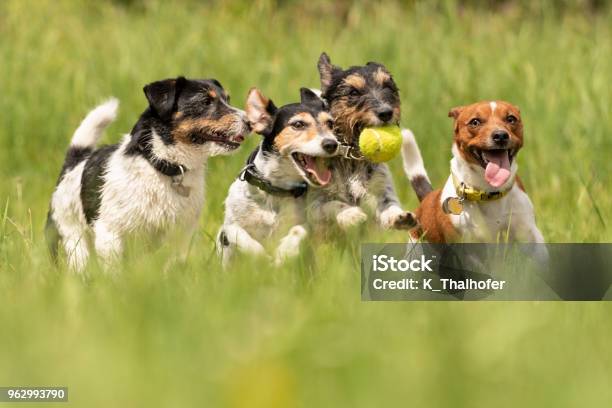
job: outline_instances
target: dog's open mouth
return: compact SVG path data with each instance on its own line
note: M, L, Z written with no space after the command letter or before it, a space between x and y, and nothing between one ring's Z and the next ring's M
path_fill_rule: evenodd
M244 140L244 136L240 135L236 135L228 136L227 134L220 132L212 132L207 135L206 138L207 141L211 141L229 150L237 149Z
M480 164L485 170L485 179L490 185L497 188L507 182L511 175L511 164L516 154L516 150L510 149L494 149L488 150L472 149L472 153Z
M320 186L325 186L331 181L332 173L329 167L329 163L327 159L322 157L311 156L296 152L293 152L291 156L296 167L303 173L310 183Z

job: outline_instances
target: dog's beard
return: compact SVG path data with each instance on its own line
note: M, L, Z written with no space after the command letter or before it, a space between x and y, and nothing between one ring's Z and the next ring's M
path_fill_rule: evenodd
M350 144L357 143L359 135L365 126L364 123L367 113L357 110L355 107L347 106L344 102L332 107L331 113L334 118L334 133L341 138L344 143Z

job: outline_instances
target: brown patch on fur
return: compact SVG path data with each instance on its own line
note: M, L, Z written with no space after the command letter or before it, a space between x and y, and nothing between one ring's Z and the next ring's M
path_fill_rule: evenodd
M518 188L524 192L526 192L524 185L522 181L518 175L516 175L515 180L516 185L517 183Z
M351 74L344 79L344 82L349 85L356 88L361 89L365 88L366 84L366 81L364 77L358 74Z
M290 123L296 120L301 120L308 125L302 129L295 129L290 125L285 127L274 139L274 144L281 154L292 148L290 147L306 143L316 138L318 133L315 121L311 114L304 112L295 115L288 121Z
M193 119L179 120L171 134L176 141L189 144L194 142L192 138L193 135L203 135L217 133L224 133L226 132L235 125L235 115L231 114L227 114L216 120L210 119Z
M452 224L449 216L444 212L440 201L442 190L435 190L426 196L414 213L419 224L419 226L410 232L414 239L423 238L431 243L444 243L456 241L461 237Z
M390 76L385 70L381 69L383 68L378 68L378 69L374 74L374 78L377 83L382 86L383 85L392 78Z

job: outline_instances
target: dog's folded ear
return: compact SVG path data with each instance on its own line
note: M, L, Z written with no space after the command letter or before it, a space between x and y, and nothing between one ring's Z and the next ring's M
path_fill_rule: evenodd
M224 89L221 83L216 79L212 78L211 80L210 78L211 82L212 82L217 86L222 89Z
M448 114L448 117L450 117L454 119L455 120L457 119L463 110L463 108L461 105L460 107L456 107L451 109Z
M321 90L324 95L332 84L332 82L334 73L341 70L339 67L332 65L331 61L328 55L324 51L320 56L318 63L318 68L320 76Z
M313 90L308 88L302 87L300 89L301 103L313 106L319 109L325 109L326 105L325 101Z
M172 113L175 108L176 102L186 81L185 77L179 77L175 79L167 79L154 82L147 85L143 88L143 90L151 108L160 118L167 118L171 112Z
M277 109L273 102L262 94L257 88L251 88L248 94L246 104L246 114L252 128L255 133L264 134L270 131L273 123L273 119Z

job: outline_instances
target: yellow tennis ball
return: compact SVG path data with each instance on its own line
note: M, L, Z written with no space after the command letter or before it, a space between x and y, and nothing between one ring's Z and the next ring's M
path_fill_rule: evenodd
M361 132L359 140L359 148L364 157L372 162L379 163L388 161L394 158L400 151L402 143L402 137L399 127L395 126L386 126L382 127L378 127L366 128Z

